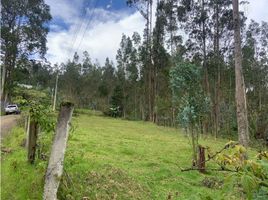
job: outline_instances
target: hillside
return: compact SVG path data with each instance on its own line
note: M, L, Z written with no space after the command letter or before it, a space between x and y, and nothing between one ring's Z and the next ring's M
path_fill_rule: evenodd
M191 166L191 148L189 140L182 131L171 128L157 126L152 123L148 123L139 121L135 122L92 115L87 115L83 114L73 118L72 128L69 138L64 167L64 176L60 186L59 195L59 199L81 199L86 196L90 199L199 199L209 196L215 199L220 199L221 193L221 189L210 189L202 184L205 177L212 178L216 174L210 174L204 175L195 171L185 172L181 172L180 168L185 168ZM20 145L24 137L24 131L20 128L16 128L10 136L4 142L3 146L12 149L12 152L2 156L2 186L1 191L2 199L42 199L43 179L47 162L39 158L34 166L29 165L26 160L26 151ZM51 140L51 135L42 135L39 144L43 153L41 158L45 158L44 154L48 155L48 147ZM218 149L222 147L226 141L207 138L205 142L201 140L201 144L208 145L214 149Z

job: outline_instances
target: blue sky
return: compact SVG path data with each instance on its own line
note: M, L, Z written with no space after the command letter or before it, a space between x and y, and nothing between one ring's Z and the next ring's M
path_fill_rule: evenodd
M114 60L123 33L130 36L135 31L142 34L145 25L145 21L138 11L133 8L129 8L126 4L126 0L44 0L50 6L53 19L50 23L50 31L48 35L48 47L47 58L52 64L64 62L69 58L71 58L76 50L81 56L83 51L87 50L93 60L98 59L101 64L103 64L107 56ZM245 11L248 17L260 22L261 20L268 21L268 0L249 0L251 4L241 8L241 10Z
M58 26L63 29L69 29L72 24L75 23L71 18L78 18L83 19L87 18L87 20L91 21L94 20L90 18L95 18L95 19L99 17L98 15L93 15L91 12L95 10L105 10L110 12L111 13L126 12L129 14L133 13L135 11L134 9L127 6L125 1L123 0L55 0L46 0L46 2L50 5L53 17L53 18L50 24L52 27L52 31L58 31L56 30L58 29L54 30L55 26Z
M101 64L102 64L107 56L114 60L116 52L118 48L121 39L122 33L129 35L136 31L142 34L145 22L142 16L135 10L127 6L125 0L44 0L50 6L53 19L50 23L50 31L48 35L48 46L47 59L53 64L63 62L65 61L73 55L76 50L81 56L83 51L87 50L93 60L98 59Z

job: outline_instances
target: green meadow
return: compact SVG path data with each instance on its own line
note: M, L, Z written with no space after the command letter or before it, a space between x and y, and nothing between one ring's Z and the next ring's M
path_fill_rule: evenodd
M131 121L116 119L95 115L88 113L73 117L64 164L64 171L58 194L59 199L142 199L224 199L224 190L220 183L224 177L223 172L214 172L203 174L196 171L181 172L181 168L187 168L191 166L191 150L190 139L181 130L177 129L158 126L152 123L137 121ZM11 153L2 153L1 164L1 175L2 179L1 192L1 196L3 200L42 199L42 194L44 181L44 177L52 139L52 134L40 134L38 157L34 165L28 164L26 160L26 151L22 144L25 134L22 128L15 128L9 136L4 141L2 147L12 149ZM217 150L223 147L227 140L218 139L218 140L207 137L205 141L201 139L200 142L203 146L209 145L213 150ZM216 184L209 185L203 183L211 180L216 180Z

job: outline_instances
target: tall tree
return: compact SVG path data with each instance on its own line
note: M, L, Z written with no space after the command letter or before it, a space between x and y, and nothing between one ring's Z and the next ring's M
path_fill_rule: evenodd
M268 76L268 39L267 35L268 31L268 22L263 22L260 24L252 20L251 21L246 30L244 41L244 45L242 48L242 64L244 71L245 83L247 90L248 119L249 123L250 131L251 135L259 139L265 139L267 134L266 133L268 129L268 108L267 104L268 100L268 89L266 85Z
M167 52L165 48L165 29L167 29L169 34L169 39L168 43L170 44L172 54L172 46L174 33L174 28L171 26L175 26L171 19L173 15L172 11L173 5L173 0L166 5L164 1L162 0L158 2L156 10L156 20L152 38L152 55L153 71L152 75L153 91L153 106L154 104L153 113L153 121L157 123L163 117L170 118L168 113L163 111L164 106L168 110L169 104L168 106L166 102L171 99L169 99L171 91L168 89L169 78L168 74L169 68L169 63L170 57Z
M104 96L106 96L107 101L107 106L109 105L112 92L115 86L115 70L113 64L114 63L110 61L109 58L106 58L104 66L102 69L103 69L102 78L102 82L100 87L101 87L103 93L101 94Z
M7 99L10 89L13 85L14 77L13 77L16 64L17 61L22 58L27 59L30 55L34 55L38 54L43 57L46 52L46 36L48 32L48 28L47 24L51 19L49 7L43 0L1 0L1 53L3 56L3 62L1 66L2 77L1 78L1 100L4 101Z
M133 6L137 8L145 19L146 23L144 31L144 35L143 64L144 65L143 70L143 80L145 85L144 90L145 95L146 93L146 119L151 120L149 121L154 121L154 116L153 112L154 108L154 95L153 78L153 74L152 53L152 32L153 26L152 22L153 8L153 1L151 0L127 0L127 3L129 6Z
M233 15L234 31L235 53L235 68L236 90L236 99L237 119L238 131L239 141L242 145L247 146L249 145L249 136L248 127L247 108L246 95L244 79L242 69L242 58L241 43L240 26L241 20L240 22L239 11L239 4L238 0L233 0Z
M131 46L130 39L123 34L122 37L120 44L120 47L117 52L116 58L117 62L117 66L118 70L117 71L117 75L118 83L121 85L123 93L123 101L122 99L123 104L122 109L123 116L125 119L126 115L126 100L127 94L126 96L127 90L127 79L130 75L129 71L128 69L128 74L127 72L127 68L129 69L131 53Z

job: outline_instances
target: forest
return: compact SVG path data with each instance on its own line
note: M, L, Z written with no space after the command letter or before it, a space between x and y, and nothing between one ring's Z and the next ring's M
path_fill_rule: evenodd
M20 127L14 128L2 144L1 172L2 182L1 190L10 191L19 176L12 176L10 170L18 170L20 163L27 168L23 154L27 154L25 148L19 149L17 153L5 153L9 148L16 149L28 130L27 125L32 120L38 124L35 148L37 158L28 156L29 165L39 165L34 169L27 169L24 173L35 173L39 170L45 173L56 122L56 116L64 102L71 102L75 109L68 142L63 177L59 186L58 199L266 199L268 195L268 69L268 22L251 20L242 8L251 4L247 1L229 0L128 0L124 2L125 7L139 12L145 22L143 33L133 32L130 36L122 32L115 59L107 56L104 65L89 55L93 53L83 48L83 53L73 52L68 60L63 60L59 63L51 63L45 57L47 49L47 36L49 32L49 23L52 19L49 5L43 0L33 0L29 1L23 0L1 0L1 116L5 105L12 103L18 104L22 109ZM42 177L38 177L37 196L27 196L27 192L9 199L39 199L43 186ZM79 182L77 173L89 170L91 182L88 187ZM96 162L90 153L96 152L97 165L90 165L82 159L88 158L92 163ZM231 187L236 188L233 193L226 197L228 189L224 188L225 182ZM199 180L210 189L199 190L196 184ZM229 182L225 180L228 173L233 173L236 179ZM116 157L116 148L123 152L122 159ZM122 182L125 186L112 185L109 181ZM175 185L161 182L164 176ZM139 163L142 158L148 159L148 163ZM190 183L182 186L177 184L181 181ZM179 153L185 154L184 158L175 157ZM128 150L123 148L129 138ZM157 168L157 174L148 172ZM10 180L10 186L4 186L7 181ZM203 195L194 196L195 191ZM183 193L184 188L192 188ZM101 155L106 159L107 163L103 161ZM161 172L161 165L166 170ZM36 179L29 176L29 180ZM99 145L104 145L102 150ZM81 176L87 181L87 177Z

